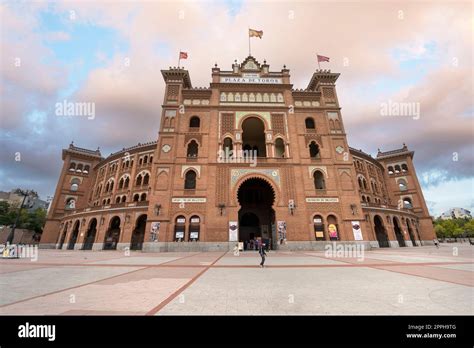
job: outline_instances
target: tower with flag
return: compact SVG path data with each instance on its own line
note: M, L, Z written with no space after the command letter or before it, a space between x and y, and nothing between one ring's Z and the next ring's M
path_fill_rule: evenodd
M330 60L330 58L329 57L317 54L317 56L318 68L321 69L320 66L320 62L329 62Z
M181 59L186 59L188 58L188 54L189 53L185 52L180 51L179 53L178 68L180 67L180 63Z
M257 30L249 28L248 30L249 40L249 56L251 56L251 42L250 38L255 37L259 37L257 38L262 39L263 35L263 30Z

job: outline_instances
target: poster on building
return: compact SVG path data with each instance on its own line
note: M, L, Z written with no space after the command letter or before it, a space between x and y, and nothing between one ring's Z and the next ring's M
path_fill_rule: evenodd
M234 241L238 241L238 225L237 221L229 221L229 241L233 242Z
M278 233L278 237L280 241L280 243L286 241L286 222L284 221L278 221L277 224Z
M337 229L336 225L332 224L331 223L328 227L329 235L332 240L332 238L336 239L338 238Z
M154 242L158 241L159 231L160 226L160 222L152 222L151 227L151 232L150 239L153 243Z
M352 227L354 238L354 240L358 241L363 239L362 233L360 225L358 221L352 221Z

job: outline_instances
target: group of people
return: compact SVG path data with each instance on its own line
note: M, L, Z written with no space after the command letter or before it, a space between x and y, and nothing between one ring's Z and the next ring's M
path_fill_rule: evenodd
M252 239L244 241L244 246L245 250L259 250L259 247L263 244L265 245L265 249L268 250L270 242L271 241L265 240L263 240L259 238L255 238L257 239Z

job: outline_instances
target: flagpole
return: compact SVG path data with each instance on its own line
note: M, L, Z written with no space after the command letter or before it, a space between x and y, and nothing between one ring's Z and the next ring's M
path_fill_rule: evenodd
M251 50L250 35L250 28L248 28L248 33L249 47L249 56L251 56Z
M320 65L320 63L318 55L317 54L318 68L320 70L321 70Z
M178 70L180 66L181 52L179 49L179 53L178 66Z

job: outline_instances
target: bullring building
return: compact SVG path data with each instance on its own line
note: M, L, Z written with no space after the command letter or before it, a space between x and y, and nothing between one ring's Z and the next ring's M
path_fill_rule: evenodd
M99 151L81 148L72 144L62 152L63 165L40 244L45 248L98 250L129 248L133 250L160 251L230 250L240 241L246 246L250 240L262 239L271 249L304 250L323 249L325 244L335 241L343 243L362 243L369 247L414 247L429 243L436 237L413 163L414 152L406 146L372 156L362 151L349 147L335 87L339 74L324 70L313 72L306 89L293 89L289 70L271 71L265 60L262 64L250 55L241 63L234 63L231 70L221 70L216 64L212 69L212 79L209 87L193 88L189 72L181 67L161 71L166 84L158 140L122 149L104 159Z

